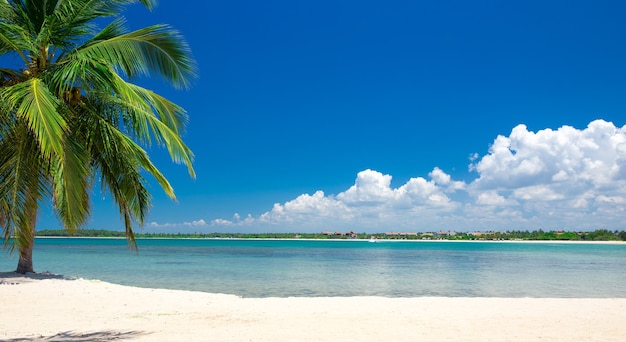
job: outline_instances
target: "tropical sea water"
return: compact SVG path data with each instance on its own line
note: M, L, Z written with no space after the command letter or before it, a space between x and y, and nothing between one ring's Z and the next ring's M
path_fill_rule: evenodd
M374 243L367 241L193 239L138 239L139 253L130 250L124 239L84 238L37 238L34 257L35 266L38 272L48 271L68 277L79 277L135 286L189 290L233 294L245 297L334 296L374 296L397 297L439 296L456 297L580 297L599 298L626 297L626 244L513 243L509 242L399 242L381 241ZM0 271L15 270L17 255L4 252L0 260Z

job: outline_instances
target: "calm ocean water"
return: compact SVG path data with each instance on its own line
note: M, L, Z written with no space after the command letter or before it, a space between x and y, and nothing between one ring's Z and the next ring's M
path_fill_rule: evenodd
M139 253L129 250L124 239L58 238L37 238L34 259L36 270L133 286L178 289L233 294L248 297L329 296L375 296L398 297L430 296L469 297L626 297L626 244L582 244L482 242L400 242L269 240L165 239L138 239ZM0 271L15 270L17 256L3 251L0 260Z

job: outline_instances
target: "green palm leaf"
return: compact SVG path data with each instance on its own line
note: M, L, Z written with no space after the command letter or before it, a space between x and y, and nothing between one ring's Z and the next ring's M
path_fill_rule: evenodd
M27 81L20 83L16 85L0 89L0 99L6 103L10 109L15 110L17 118L25 120L38 139L41 149L45 155L49 156L52 154L59 156L63 156L63 138L67 125L64 119L57 111L60 102L58 98L52 94L41 80L36 78L32 78Z
M155 72L161 75L177 87L186 88L190 86L191 79L195 77L196 67L194 61L189 56L190 50L180 34L167 25L156 25L129 33L102 40L93 40L88 42L82 47L78 49L75 53L90 59L104 60L131 78Z
M4 230L5 243L8 243L10 237L16 237L15 243L18 247L32 245L33 231L29 228L35 225L37 203L39 199L48 194L48 177L43 173L46 163L41 157L36 141L26 125L18 124L5 128L2 132L3 138L0 142L0 176L3 181L0 184L0 194L2 201L0 208L3 212Z
M90 210L88 188L89 188L88 177L89 172L88 165L89 156L83 146L75 140L74 136L70 135L65 141L65 159L56 161L52 168L52 172L54 176L54 195L53 199L58 217L68 230L73 231L77 229L84 223L88 216Z

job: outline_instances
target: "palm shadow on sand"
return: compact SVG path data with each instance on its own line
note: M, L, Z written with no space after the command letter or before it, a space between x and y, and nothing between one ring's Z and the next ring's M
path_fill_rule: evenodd
M12 271L8 272L0 272L0 285L15 285L39 280L52 279L75 280L76 278L72 277L68 277L61 275L48 272L48 271L40 273L32 273L22 274Z
M41 341L76 342L80 341L83 342L92 342L122 340L130 339L146 334L145 332L135 331L108 331L86 332L68 331L49 336L32 337L24 338L17 338L6 340L8 342L28 342Z

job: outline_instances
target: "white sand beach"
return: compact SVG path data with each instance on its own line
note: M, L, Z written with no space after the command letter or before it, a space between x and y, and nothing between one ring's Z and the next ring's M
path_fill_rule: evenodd
M44 277L20 277L4 272L0 277L0 341L102 341L113 340L146 341L539 341L623 341L626 335L626 299L442 298L383 298L377 297L319 298L240 298L236 296L184 291L127 287L98 281L51 279Z

